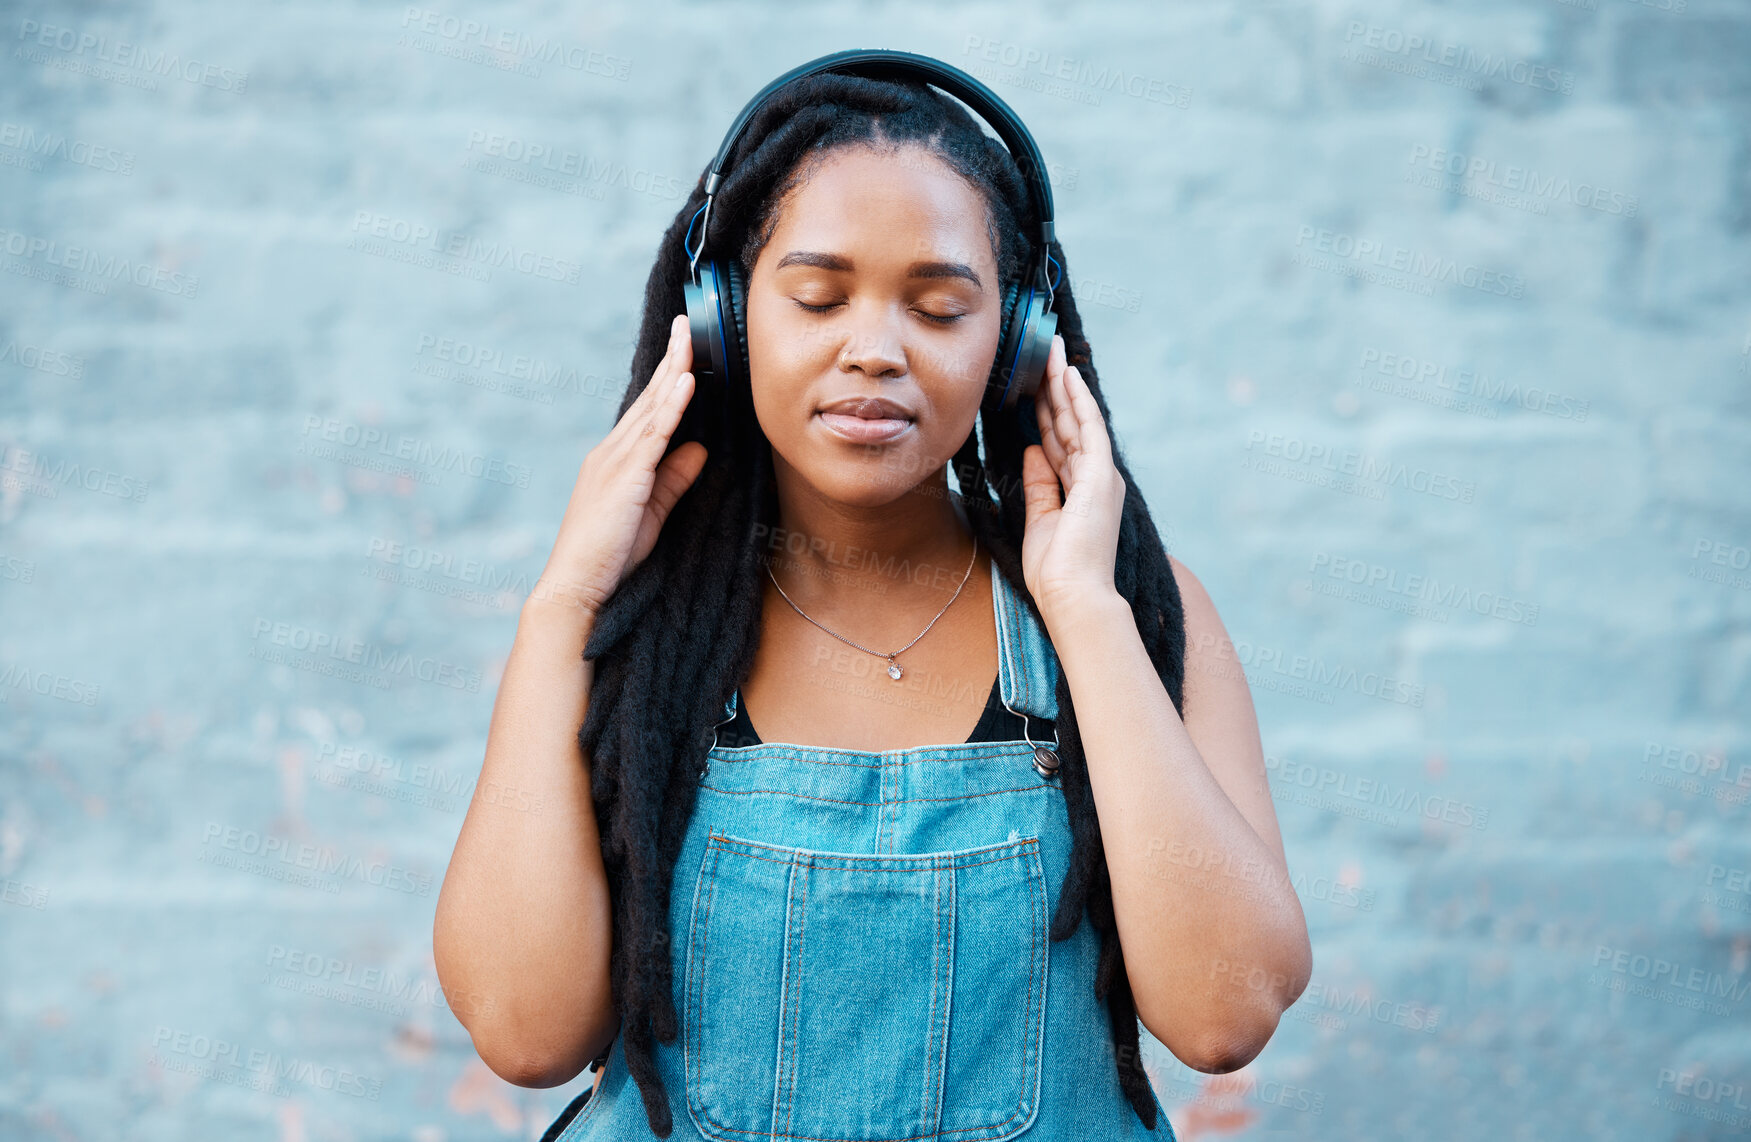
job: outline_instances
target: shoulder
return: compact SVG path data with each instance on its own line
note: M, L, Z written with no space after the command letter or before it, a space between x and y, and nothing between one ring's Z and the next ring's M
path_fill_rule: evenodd
M1214 636L1224 630L1213 600L1202 583L1186 565L1172 554L1168 554L1169 563L1180 594L1184 616L1188 659L1192 658L1195 647L1207 652L1216 646Z
M1188 728L1196 735L1207 730L1211 724L1234 720L1249 721L1254 717L1250 691L1232 641L1212 597L1198 577L1181 561L1169 554L1169 563L1181 596L1185 637L1184 674L1184 715Z

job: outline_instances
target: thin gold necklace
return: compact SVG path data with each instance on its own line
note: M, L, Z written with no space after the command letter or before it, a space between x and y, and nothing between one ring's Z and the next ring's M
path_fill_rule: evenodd
M899 650L884 654L861 645L833 631L806 614L782 589L772 572L770 562L766 566L769 575L778 591L797 613L830 635L859 649L887 660L887 675L897 682L903 677L903 669L895 660L898 654L907 650L926 634L953 603L969 580L972 567L976 559L978 543L974 535L973 554L961 583L951 598L919 635Z

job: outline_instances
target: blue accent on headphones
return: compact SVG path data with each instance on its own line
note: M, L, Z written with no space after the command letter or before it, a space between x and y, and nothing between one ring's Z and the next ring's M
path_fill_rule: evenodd
M920 79L960 99L994 129L1017 163L1027 185L1038 224L1036 251L1022 278L1003 287L1001 344L981 403L984 410L1009 411L1038 391L1058 325L1051 303L1063 270L1050 253L1054 232L1052 195L1043 159L1024 124L998 96L972 76L936 59L912 53L880 49L843 51L818 58L787 71L756 94L740 112L723 141L704 184L706 199L690 221L684 243L692 273L683 289L692 340L696 395L709 387L722 396L747 383L745 307L740 269L731 259L703 258L711 207L730 155L757 109L776 91L801 77L830 72L880 79ZM698 248L691 246L696 222L700 233Z

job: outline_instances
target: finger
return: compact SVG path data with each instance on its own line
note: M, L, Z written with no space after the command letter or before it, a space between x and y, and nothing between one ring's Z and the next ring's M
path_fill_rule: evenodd
M702 470L706 454L704 446L696 441L683 444L656 466L650 491L646 498L635 537L633 549L636 560L641 561L653 550L671 510Z
M1054 334L1048 356L1045 375L1048 384L1056 377L1061 374L1067 363L1067 357L1064 340L1061 334Z
M1061 509L1063 501L1059 479L1048 463L1042 445L1028 445L1024 450L1022 460L1022 473L1025 515L1023 527L1032 530L1040 520Z
M1083 445L1090 455L1111 463L1111 449L1109 436L1097 402L1078 369L1071 365L1066 371L1065 383L1072 407L1076 414Z
M670 337L663 356L653 372L652 383L647 388L647 393L654 388L657 394L653 403L660 403L667 394L667 386L673 383L674 378L692 364L689 356L686 364L682 363L683 354L690 353L691 344L690 329L684 315L678 315L670 324Z
M672 327L673 338L661 366L668 369L668 379L671 383L681 373L693 369L693 346L691 326L685 314L677 316Z
M1059 391L1062 372L1065 366L1065 353L1062 335L1054 335L1052 347L1049 353L1045 376L1035 408L1042 446L1055 470L1061 470L1066 454L1063 443L1058 437L1053 426L1059 400L1055 394Z
M670 336L663 356L654 370L650 381L628 407L626 412L615 425L617 429L626 424L638 425L640 434L652 408L664 400L677 375L690 365L690 340L685 315L680 315L670 324ZM684 341L689 355L687 366L677 367Z
M649 501L650 508L659 527L663 523L678 500L693 484L702 470L707 458L707 449L700 442L690 441L680 445L657 465L654 485Z
M1060 373L1053 391L1053 403L1052 410L1054 431L1067 457L1074 454L1082 448L1080 425L1077 411L1071 399L1066 378L1074 366L1070 366Z
M1035 414L1042 446L1048 459L1055 471L1061 472L1066 458L1066 453L1062 442L1057 435L1054 423L1053 401L1049 385L1043 385L1039 397L1035 404Z
M647 462L653 465L666 448L669 440L685 413L696 382L694 373L682 371L673 381L666 384L657 398L661 403L655 404L639 429L638 446L650 453Z

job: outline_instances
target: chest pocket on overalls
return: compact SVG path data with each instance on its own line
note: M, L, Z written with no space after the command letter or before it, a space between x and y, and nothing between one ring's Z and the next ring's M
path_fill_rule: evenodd
M1047 975L1047 895L1037 836L952 853L857 855L779 847L712 833L705 851L692 909L685 969L686 1083L689 1109L704 1135L727 1142L761 1138L816 1142L963 1142L1006 1139L1029 1127L1038 1111Z

